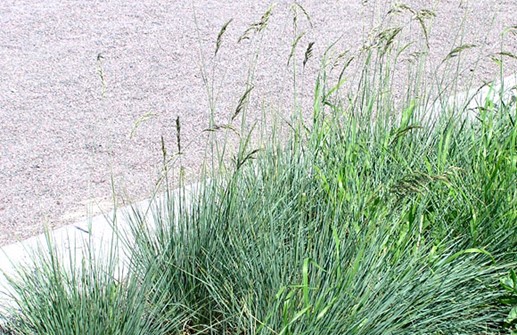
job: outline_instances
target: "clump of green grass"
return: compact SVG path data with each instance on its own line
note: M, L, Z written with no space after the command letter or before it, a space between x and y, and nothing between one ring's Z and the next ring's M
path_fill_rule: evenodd
M372 123L370 112L354 113L352 106L331 112L321 105L314 126L301 142L294 140L285 147L272 139L278 146L258 153L256 159L237 164L229 175L212 177L194 203L155 222L160 235L136 229L135 268L159 274L164 279L155 288L171 300L194 312L189 324L193 332L209 333L296 334L336 333L365 334L487 334L499 332L509 309L498 300L504 295L498 281L515 265L516 235L515 156L516 129L512 122L515 112L510 109L491 110L491 123L477 121L454 124L450 118L431 128L412 116L388 123ZM486 132L497 134L490 142L483 139ZM322 99L322 92L317 90L315 106ZM143 226L136 216L133 226Z
M517 230L516 147L515 104L495 104L498 94L487 100L475 119L466 118L460 105L447 106L452 109L432 117L425 113L434 110L428 99L433 93L419 86L420 97L407 97L401 105L390 94L391 76L396 67L393 35L378 34L388 40L363 54L364 68L356 90L343 99L338 95L342 79L333 85L328 81L326 59L315 89L312 124L291 124L292 133L287 143L272 133L265 149L257 151L245 137L232 164L218 170L227 172L210 175L195 200L187 205L181 199L170 198L174 208L184 208L157 218L151 230L140 229L146 225L138 215L132 218L136 242L134 267L140 271L161 274L156 290L194 313L188 323L191 332L246 334L309 334L332 333L367 334L494 334L502 331L510 308L502 302L505 293L498 282L516 265Z
M391 28L375 35L375 43L353 58L361 69L354 85L344 85L350 58L336 76L330 72L337 61L326 52L315 88L310 123L304 115L293 116L288 133L270 131L261 144L251 141L252 133L245 136L246 116L253 85L249 82L235 112L225 127L210 124L210 132L229 130L239 133L241 140L232 161L224 156L225 144L212 143L216 155L195 193L188 196L184 187L154 208L152 219L136 210L130 218L130 266L128 279L118 283L110 266L87 266L70 276L52 256L12 283L20 296L15 321L20 333L51 334L133 334L497 334L515 331L514 271L517 267L517 150L516 103L499 101L500 92L495 92L476 113L476 118L465 118L466 109L460 105L445 106L439 115L429 115L437 106L432 97L443 98L443 88L425 83L418 64L408 72L407 96L397 100L391 90L402 50L396 42L402 28ZM262 32L273 15L270 8L258 23L247 29L240 42ZM427 42L429 31L425 25L430 13L412 11L405 7L399 10L414 13ZM217 36L215 55L220 50L229 20ZM288 61L295 69L294 49L304 35L297 34ZM444 63L461 57L460 49L452 49L456 53ZM232 123L242 117L240 130ZM305 53L303 65L310 59Z
M71 250L67 256L57 250L51 237L47 235L47 243L41 246L38 255L35 254L32 263L24 264L15 275L9 277L13 289L12 298L15 306L9 316L7 326L8 334L140 334L166 334L172 323L181 323L181 315L157 314L152 305L148 305L148 300L154 293L148 289L146 280L135 279L131 274L119 280L122 269L115 264L116 250L103 250L109 255L106 260L94 259L93 249L87 250L85 254L80 256ZM172 303L167 308L173 310Z

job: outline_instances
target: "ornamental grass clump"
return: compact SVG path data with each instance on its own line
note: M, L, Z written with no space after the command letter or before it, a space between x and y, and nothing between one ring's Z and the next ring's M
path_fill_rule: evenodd
M516 332L514 279L517 266L517 136L515 99L503 99L503 88L495 88L481 106L468 111L469 101L449 103L444 94L453 95L458 83L454 76L446 76L470 47L455 47L439 66L444 79L424 73L425 52L404 68L399 60L410 47L397 41L404 27L392 27L374 34L371 42L351 58L329 48L322 59L310 111L296 108L287 126L263 129L246 121L254 91L251 77L227 125L216 125L212 114L209 130L212 140L204 173L197 187L188 191L184 184L175 192L167 189L164 200L151 207L151 216L135 208L128 218L130 233L121 237L130 250L129 275L124 281L115 281L113 267L89 267L79 274L67 277L57 264L43 262L24 274L14 287L21 296L15 324L36 334L84 334L83 329L95 329L96 334L409 334L496 334ZM259 40L273 14L271 8L239 40ZM430 11L416 11L406 6L396 10L412 12L425 35L424 47L428 47ZM169 159L164 147L164 175L183 172L180 160ZM232 28L229 20L217 35L215 56L224 46L224 32ZM222 139L226 133L237 133L240 139L234 152ZM296 70L295 49L303 39L296 34L287 63ZM409 79L399 91L392 83L400 71ZM303 67L311 60L314 43L310 42L303 56ZM178 158L181 153L178 118ZM50 305L44 297L51 296L56 303ZM296 13L308 13L298 4Z
M137 215L132 218L135 247L134 268L143 273L156 273L160 279L155 289L193 314L185 326L190 333L275 334L493 334L508 330L506 319L509 311L500 282L516 264L517 230L516 150L515 101L503 102L497 90L473 113L460 104L442 104L443 90L434 91L415 79L411 91L420 93L397 101L390 93L391 78L398 68L392 38L388 42L367 50L358 57L363 67L355 91L340 93L342 78L331 84L327 64L333 63L325 58L315 88L311 123L302 114L292 119L289 141L274 131L259 145L254 146L245 135L232 161L218 158L217 173L207 174L193 201L185 203L182 196L169 198L167 215L156 216L149 230L140 228L150 224ZM416 72L409 78L422 78Z

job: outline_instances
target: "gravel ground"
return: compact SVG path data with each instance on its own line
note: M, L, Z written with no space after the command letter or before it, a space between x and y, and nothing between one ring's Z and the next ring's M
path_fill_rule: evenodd
M203 156L206 139L202 130L208 127L209 113L207 95L200 73L201 58L210 69L217 34L224 23L233 18L217 57L216 82L219 89L216 118L226 121L243 92L249 61L257 45L249 42L235 43L250 23L257 22L269 5L263 1L176 1L144 0L137 1L1 0L0 9L0 246L40 233L45 225L56 227L71 223L87 215L112 208L112 179L116 198L137 201L149 196L159 175L162 135L169 152L176 148L175 119L181 117L182 143L189 144L182 159L189 179L195 179ZM454 38L463 24L463 42L480 46L466 61L467 67L482 56L474 73L476 81L493 78L499 70L487 55L501 49L500 34L503 28L516 24L517 0L480 0L474 1L443 0L437 1L407 1L414 8L433 7L436 13L430 39L430 58L438 62L455 46ZM340 37L336 49L358 49L370 29L390 6L389 2L349 0L299 1L311 16L313 27L300 17L299 30L308 30L301 43L306 47L308 41L315 41L313 58L307 65L304 82L311 83L317 72L319 59L327 46ZM265 102L271 109L286 110L292 103L291 69L285 67L293 37L291 1L278 1L262 44L256 72L253 107ZM150 112L155 116L141 124L133 137L129 136L137 119ZM312 84L300 89L303 104L310 104ZM508 35L505 50L517 53L517 38ZM509 60L504 74L516 73L516 60ZM420 34L417 28L409 34Z

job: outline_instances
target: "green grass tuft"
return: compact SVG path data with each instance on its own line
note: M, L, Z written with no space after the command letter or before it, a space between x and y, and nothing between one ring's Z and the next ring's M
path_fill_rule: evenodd
M201 186L188 196L184 186L153 209L152 221L136 209L130 219L131 234L126 241L131 249L129 275L118 282L113 264L100 264L88 256L78 271L70 273L52 251L44 253L32 267L22 268L12 284L17 294L17 309L12 312L12 329L18 334L361 334L498 334L516 332L517 206L517 149L516 102L500 102L501 92L494 92L471 118L463 105L441 106L437 103L451 86L430 86L423 80L421 59L412 59L403 98L395 98L392 82L400 66L399 57L407 50L396 41L403 28L396 27L374 34L374 43L356 55L341 53L333 60L328 49L315 85L312 110L292 118L287 131L263 130L260 144L253 140L255 125L246 130L246 117L253 85L250 79L228 124L209 124L208 132L231 131L240 135L235 154L220 144L222 154L211 161L213 169L200 177ZM271 8L238 39L248 39L266 29L272 14ZM434 13L399 6L397 12L410 11L421 24L426 43L429 35L424 20L434 17ZM441 65L459 57L473 45L463 45L452 50ZM288 63L297 61L294 50L303 33L295 35ZM357 77L351 79L346 71L353 60L360 70ZM228 21L217 36L215 55L219 49ZM177 121L178 153L182 153L179 117ZM303 66L312 55L312 41L304 54ZM166 150L162 148L167 173L172 173ZM232 123L241 117L241 129ZM234 154L232 161L223 153Z

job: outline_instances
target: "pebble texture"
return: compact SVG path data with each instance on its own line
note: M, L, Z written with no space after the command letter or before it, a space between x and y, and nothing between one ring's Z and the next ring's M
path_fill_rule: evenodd
M0 246L40 233L44 226L59 227L91 214L112 208L112 195L119 201L133 202L149 197L160 174L162 136L169 154L177 149L175 119L181 117L181 140L185 154L180 158L188 179L195 179L204 156L210 113L207 91L199 69L205 68L215 83L215 119L223 123L232 115L244 90L250 62L258 49L250 118L260 116L260 106L288 115L293 102L292 68L286 66L293 38L292 1L278 1L262 41L236 41L251 23L257 22L269 6L264 0L226 1L216 0L194 1L145 0L141 1L2 0L0 4ZM465 67L472 67L475 82L490 79L498 74L498 67L489 58L490 54L502 50L517 53L517 36L508 34L502 47L500 34L505 27L516 25L517 0L465 0L417 1L406 2L416 9L431 8L436 13L430 33L430 58L436 64L461 43L477 44L476 51L465 52ZM300 42L302 50L294 55L299 64L307 44L314 40L313 58L308 62L298 89L302 105L308 109L320 58L327 47L338 39L336 50L357 50L367 37L371 27L379 24L391 5L389 1L320 0L300 2L311 16L312 28L299 9L298 30L307 32ZM217 57L213 57L218 31L228 19L233 19L226 32ZM504 69L506 76L516 72L517 62L509 58ZM416 38L422 33L414 23L407 34ZM135 123L145 115L153 115L132 132ZM410 22L411 17L406 15L399 20ZM454 39L459 34L463 36L463 42Z

